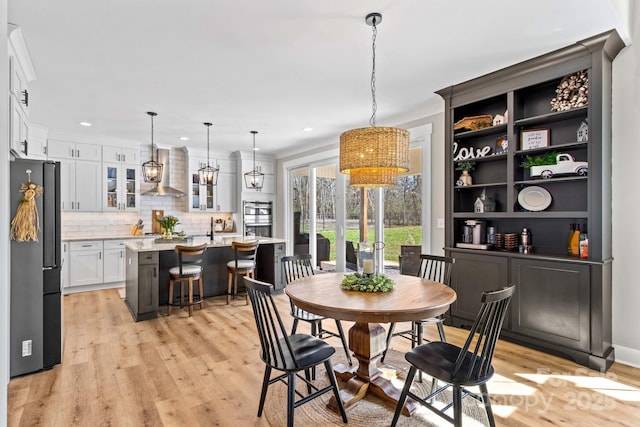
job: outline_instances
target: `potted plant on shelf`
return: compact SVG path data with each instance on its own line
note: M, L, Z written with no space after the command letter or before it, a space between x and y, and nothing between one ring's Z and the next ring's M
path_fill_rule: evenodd
M456 183L457 186L468 186L472 185L472 178L469 172L473 170L476 162L470 161L462 161L457 163L456 170L461 170L462 172Z

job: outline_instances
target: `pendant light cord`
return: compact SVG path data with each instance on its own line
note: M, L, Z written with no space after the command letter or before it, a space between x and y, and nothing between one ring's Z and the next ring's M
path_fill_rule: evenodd
M209 153L210 152L209 147L210 147L209 142L209 131L211 124L206 124L205 122L205 126L207 127L207 168L210 168L210 164L209 159L210 158Z
M377 102L376 101L376 42L377 32L376 19L377 18L373 17L372 24L372 66L371 83L372 105L372 114L369 122L372 127L375 127L376 123Z
M150 115L151 117L151 161L154 162L154 148L153 150L154 144L153 138L154 130L154 119L153 121L154 115Z
M256 131L252 131L253 137L253 171L256 172L255 154L256 151L255 146L255 136L257 132Z

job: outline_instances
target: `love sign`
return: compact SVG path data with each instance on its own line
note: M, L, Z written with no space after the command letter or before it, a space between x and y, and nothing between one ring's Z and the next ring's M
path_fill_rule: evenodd
M486 146L474 149L473 147L463 147L458 150L459 147L457 142L453 142L453 151L454 161L459 161L471 159L479 158L487 156L492 149L492 146Z

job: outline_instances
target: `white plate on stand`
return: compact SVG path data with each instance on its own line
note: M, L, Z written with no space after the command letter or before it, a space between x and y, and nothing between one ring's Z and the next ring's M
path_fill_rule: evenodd
M552 196L546 189L538 186L530 186L525 188L518 193L518 202L523 208L529 211L542 211L548 208L552 201Z

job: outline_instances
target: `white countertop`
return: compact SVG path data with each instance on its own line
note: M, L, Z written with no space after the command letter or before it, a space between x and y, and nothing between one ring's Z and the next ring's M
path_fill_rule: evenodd
M74 241L82 241L105 240L120 240L143 239L154 239L159 236L153 235L140 235L134 236L130 235L107 235L99 236L101 235L89 236L62 236L61 241L73 242Z
M124 244L127 248L136 252L144 252L159 251L174 250L176 245L199 245L206 242L208 247L230 247L233 241L242 242L246 242L258 240L262 244L285 243L286 239L263 237L246 237L237 235L232 237L222 236L214 236L214 240L210 242L209 238L200 236L188 237L186 243L184 240L155 242L155 239L139 239L129 240Z
M106 240L122 240L145 239L156 239L161 236L158 234L148 234L136 235L134 236L129 234L115 235L103 234L105 235L95 235L73 236L62 236L61 241L73 242L74 241L83 241ZM222 237L226 238L235 237L240 237L240 235L236 233L220 233L215 235L215 237ZM197 234L189 236L195 238L208 239L205 234Z

